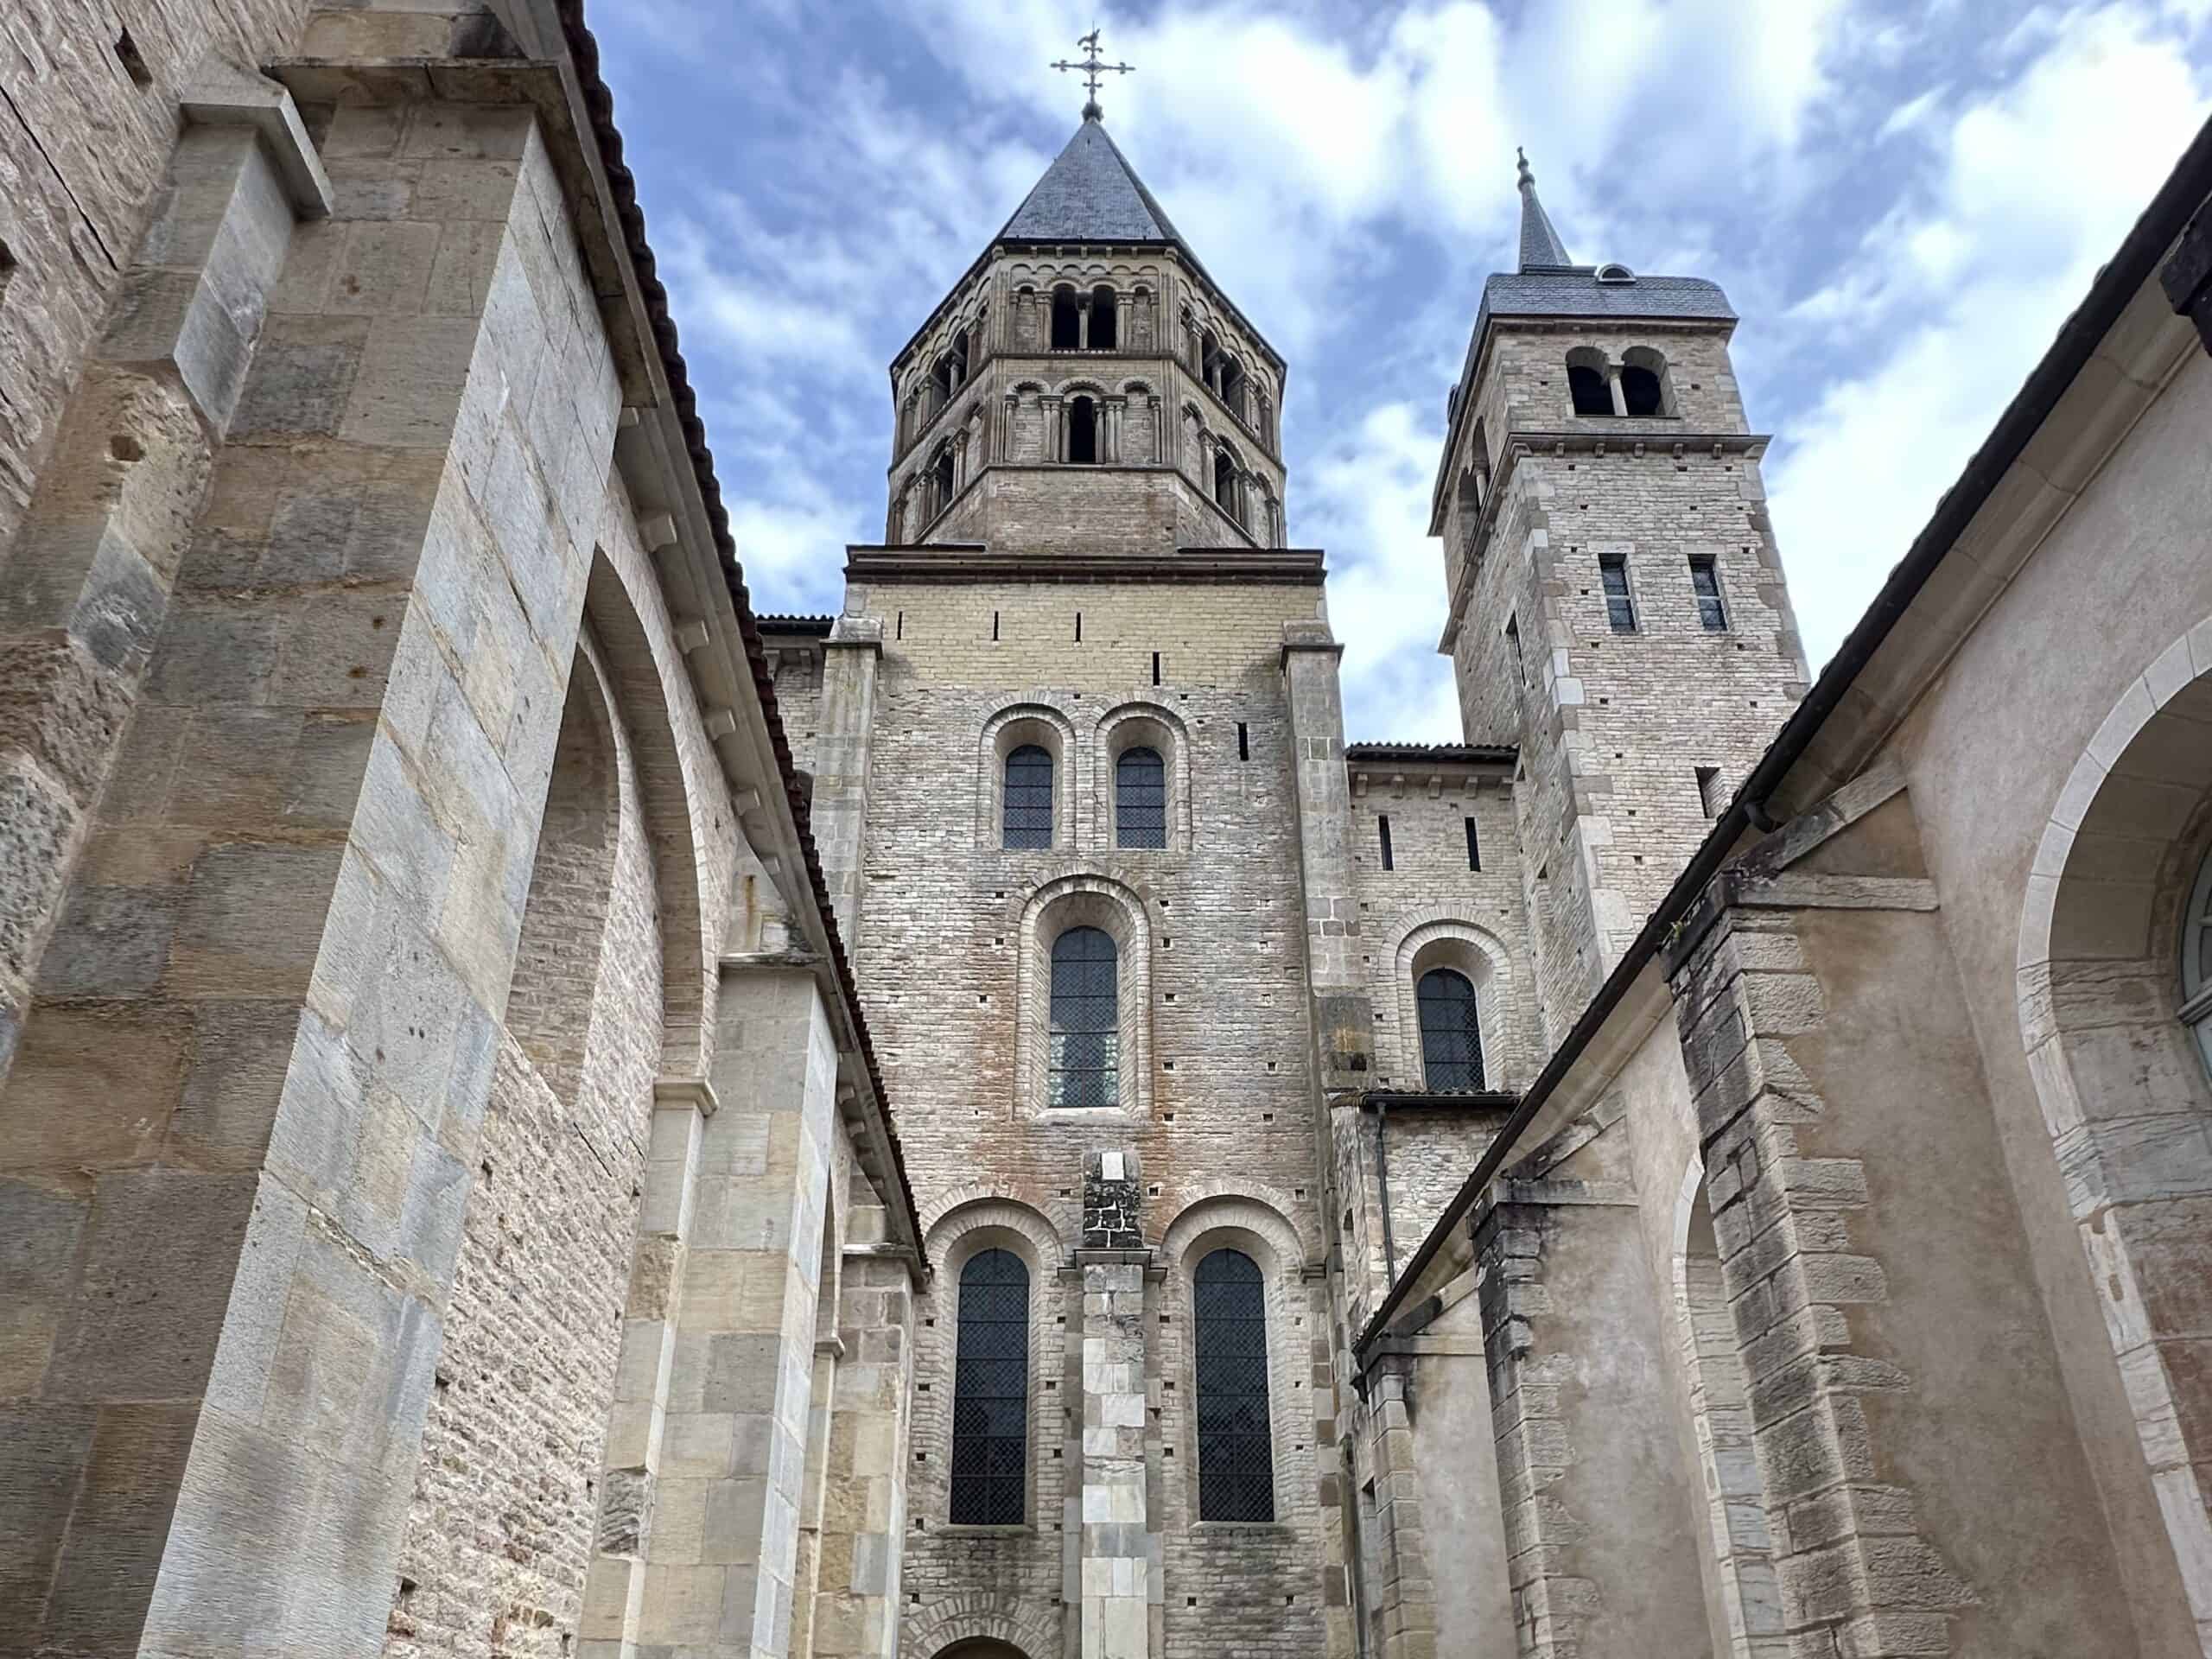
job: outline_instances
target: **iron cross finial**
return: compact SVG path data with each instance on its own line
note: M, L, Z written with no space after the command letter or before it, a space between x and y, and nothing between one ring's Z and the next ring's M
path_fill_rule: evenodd
M1093 29L1076 42L1085 54L1082 60L1060 60L1048 66L1063 72L1079 70L1084 72L1088 99L1082 112L1084 121L1097 120L1103 118L1103 109L1096 99L1102 76L1105 73L1131 73L1135 67L1124 62L1106 64L1100 56L1101 29L1095 26Z

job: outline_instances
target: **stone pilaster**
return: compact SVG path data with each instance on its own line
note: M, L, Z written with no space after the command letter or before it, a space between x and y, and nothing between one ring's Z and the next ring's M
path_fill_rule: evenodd
M861 891L861 863L868 802L869 763L882 639L880 619L846 615L838 618L825 645L814 761L810 825L841 937L850 952L857 944Z
M1342 651L1324 622L1284 624L1283 658L1295 760L1296 804L1308 968L1324 1090L1363 1088L1373 1082L1373 1016L1360 959L1360 925L1352 877L1350 786L1344 763L1339 664Z
M1134 1153L1110 1151L1086 1155L1084 1243L1074 1256L1082 1294L1083 1472L1080 1496L1081 1659L1147 1659L1156 1651L1157 1544L1147 1525L1146 1283L1151 1252L1144 1247L1137 1219L1140 1174Z
M1371 1439L1372 1523L1379 1529L1371 1554L1380 1570L1369 1589L1382 1649L1371 1659L1438 1659L1433 1575L1410 1414L1414 1363L1410 1355L1389 1355L1379 1359L1370 1374L1368 1408Z
M913 1302L909 1266L904 1260L849 1249L842 1274L838 1331L844 1347L829 1427L811 1652L818 1659L894 1659L900 1621L900 1561L906 1529L913 1360Z

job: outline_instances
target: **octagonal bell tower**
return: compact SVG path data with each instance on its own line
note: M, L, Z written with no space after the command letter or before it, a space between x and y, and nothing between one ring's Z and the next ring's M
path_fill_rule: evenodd
M889 545L985 545L996 556L1055 559L1169 553L1179 549L1281 547L1286 542L1279 423L1285 363L1211 278L1108 133L1094 102L1075 134L996 237L899 354L889 370L896 413L885 539Z

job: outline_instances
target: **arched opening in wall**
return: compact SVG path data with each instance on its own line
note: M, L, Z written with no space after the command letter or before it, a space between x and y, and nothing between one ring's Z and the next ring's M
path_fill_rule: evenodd
M1120 1110L1127 1119L1143 1119L1151 1107L1151 1006L1150 929L1143 899L1126 886L1102 874L1065 875L1039 885L1024 904L1020 922L1015 1016L1016 1108L1030 1117L1056 1119L1067 1109Z
M929 514L932 518L950 505L956 489L956 462L950 445L940 448L931 466L931 497Z
M1242 1250L1224 1247L1203 1257L1193 1276L1197 1421L1199 1471L1199 1515L1202 1521L1267 1522L1274 1519L1273 1452L1269 1415L1268 1358L1264 1280L1258 1264Z
M1050 1048L1048 1058L1048 1103L1058 1108L1108 1108L1119 1104L1119 962L1115 939L1103 929L1082 925L1064 930L1053 941L1051 952Z
M2205 1046L2207 861L2212 851L2212 675L2196 669L2209 618L2179 637L2128 684L2058 790L2023 893L2017 992L2026 1059L2087 1262L2094 1277L2142 1452L2190 1605L2212 1606L2212 1558L2200 1547L2212 1484L2212 1373L2200 1359L2206 1199L2191 1157L2174 1149L2201 1147L2212 1129L2212 1082Z
M572 1104L581 1084L612 887L620 798L612 719L596 671L581 645L573 663L527 898L506 1015L507 1028L560 1103Z
M971 1255L960 1271L953 1393L953 1423L949 1519L955 1525L1018 1525L1026 1518L1030 1275L1027 1264L1010 1249L991 1247Z
M949 353L940 354L932 366L931 386L931 407L932 414L940 410L949 403L956 385L953 357Z
M1053 350L1075 350L1080 347L1082 333L1080 303L1074 289L1064 287L1054 289L1052 297L1050 332L1050 348Z
M1088 343L1091 350L1113 350L1117 348L1117 302L1115 291L1111 287L1101 284L1094 289L1090 296Z
M1224 402L1242 418L1245 410L1246 375L1240 363L1233 354L1224 353L1221 361L1219 393Z
M1077 396L1068 405L1068 460L1071 464L1095 465L1098 459L1096 404L1090 396Z
M1010 849L1050 849L1053 837L1054 765L1052 753L1038 744L1024 744L1007 753L1004 768L1001 847Z
M965 385L969 377L970 359L970 339L968 331L963 330L955 334L950 353L952 372L952 385L954 389Z
M1203 330L1200 338L1199 375L1208 386L1218 391L1220 385L1222 353L1217 337L1210 328Z
M1579 416L1606 416L1615 413L1602 355L1587 348L1579 348L1567 356L1567 369L1573 412Z
M1123 749L1115 761L1116 845L1123 849L1157 849L1167 847L1166 766L1160 753L1147 746Z
M1217 448L1214 465L1213 492L1216 503L1233 518L1239 518L1237 498L1237 467L1232 453L1224 447Z
M1408 1085L1439 1093L1511 1090L1527 1040L1516 1035L1511 957L1503 944L1490 931L1466 920L1447 918L1417 924L1400 938L1395 951L1400 1051L1391 1074L1408 1079Z
M958 1642L939 1650L935 1659L1031 1659L1022 1649L1010 1644L987 1638Z
M1426 1088L1433 1092L1473 1092L1485 1088L1478 995L1471 978L1452 968L1440 967L1422 974L1415 988Z
M1658 417L1672 414L1664 356L1649 347L1631 347L1624 356L1620 380L1624 405L1630 416Z
M1722 1274L1719 1254L1700 1164L1693 1160L1678 1197L1673 1281L1682 1372L1702 1482L1689 1522L1706 1545L1699 1553L1707 1589L1737 1659L1782 1645L1783 1632L1765 1504L1753 1443L1749 1380Z

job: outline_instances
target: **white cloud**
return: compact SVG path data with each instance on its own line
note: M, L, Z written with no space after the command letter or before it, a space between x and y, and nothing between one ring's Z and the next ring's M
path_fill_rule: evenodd
M2203 118L2209 102L2177 41L2156 31L2148 14L2129 4L2030 17L2039 48L2006 86L1960 107L1945 129L1927 131L1936 154L1927 197L1878 224L1851 265L1791 320L1820 334L1836 361L1850 365L1790 427L1768 474L1778 537L1815 665L1830 655L1887 570L1899 557Z

